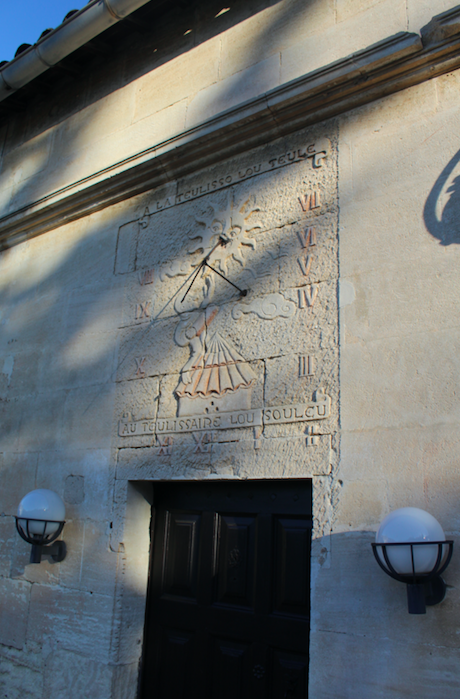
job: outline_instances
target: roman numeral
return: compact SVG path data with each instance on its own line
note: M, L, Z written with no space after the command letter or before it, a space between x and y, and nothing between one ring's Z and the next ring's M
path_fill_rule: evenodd
M163 439L158 438L159 447L158 456L163 455L168 455L172 453L173 438L169 436L168 436Z
M301 259L300 256L297 261L299 265L304 276L308 276L309 273L311 268L313 257L312 255L309 255Z
M320 190L313 190L313 191L303 195L298 198L302 209L305 213L321 206L320 195Z
M138 357L140 358L135 358L136 366L137 366L136 373L136 377L143 378L145 377L144 362L145 364L146 357Z
M306 446L308 447L313 446L317 446L319 443L319 436L315 436L317 435L317 428L315 424L307 428Z
M152 302L150 301L145 301L145 302L137 304L136 305L136 310L135 319L138 320L145 318L149 318L150 316L150 307Z
M314 375L314 356L299 356L299 377L310 376Z
M298 289L299 303L299 308L313 307L319 292L319 287L316 285L310 285L300 289Z
M315 227L309 227L304 230L298 232L298 235L302 248L307 248L307 247L316 245L317 241L317 236Z
M150 269L139 272L139 281L141 285L143 285L152 284L154 280L154 268Z
M202 433L200 434L192 433L195 442L194 453L206 453L208 450L208 445L212 440L212 433Z

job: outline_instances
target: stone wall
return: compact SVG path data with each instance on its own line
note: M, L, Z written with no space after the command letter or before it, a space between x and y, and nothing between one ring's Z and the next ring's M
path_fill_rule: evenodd
M310 698L327 699L412 697L456 699L458 688L457 556L446 573L447 600L421 618L407 615L404 587L384 576L373 559L370 544L381 519L391 510L408 504L429 510L455 540L459 527L456 457L458 417L457 315L459 246L457 188L458 165L458 70L295 133L79 219L0 253L0 685L7 698L134 698L141 653L149 547L150 508L156 479L312 477L314 513ZM375 3L263 3L235 19L229 11L215 19L225 23L207 37L199 23L176 55L98 100L88 87L86 107L57 121L51 117L39 134L31 135L40 119L20 122L5 135L2 165L4 213L184 128L188 113L204 119L233 102L269 89L260 76L277 74L278 83L296 76L285 66L304 72L343 55L399 30L416 31L447 3ZM66 500L66 561L28 564L29 548L16 534L13 515L22 496L36 486L55 489ZM214 346L228 358L219 362L217 389L211 394L197 388ZM249 294L245 296L205 267L184 299L191 277L209 252L208 263ZM235 75L250 92L231 92ZM241 50L268 35L255 52ZM192 79L183 80L184 59Z
M54 95L41 95L24 116L18 115L0 133L1 171L0 207L5 214L79 181L117 163L143 150L157 146L225 110L367 47L399 32L418 32L435 15L452 7L452 1L386 0L282 0L237 0L229 9L209 0L199 9L174 11L146 36L140 35L135 45L124 47L116 56L97 62L91 72Z

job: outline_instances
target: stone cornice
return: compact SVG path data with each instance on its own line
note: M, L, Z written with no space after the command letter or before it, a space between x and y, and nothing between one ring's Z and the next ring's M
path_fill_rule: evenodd
M55 192L0 219L0 247L4 249L29 237L35 236L207 166L296 130L329 118L460 67L460 9L438 16L422 30L422 34L400 33L368 48L286 84L250 101L224 112L194 128Z

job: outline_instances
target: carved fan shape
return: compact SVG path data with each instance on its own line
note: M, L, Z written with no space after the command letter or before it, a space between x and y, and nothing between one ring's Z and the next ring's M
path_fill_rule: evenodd
M222 338L219 334L215 333L210 342L201 364L194 369L190 383L181 385L176 392L179 397L210 396L221 396L231 391L252 386L256 379L254 372L238 351Z

